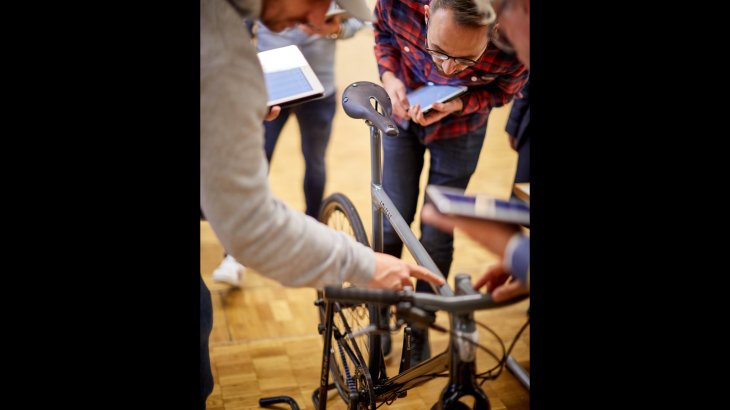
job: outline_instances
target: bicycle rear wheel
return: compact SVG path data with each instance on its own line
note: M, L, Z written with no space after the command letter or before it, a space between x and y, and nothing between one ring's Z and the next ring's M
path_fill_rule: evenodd
M335 385L341 397L349 406L351 393L359 394L358 405L354 408L375 409L375 401L372 376L370 369L371 361L371 357L382 359L379 336L373 333L368 333L349 339L341 337L367 328L375 321L376 313L375 308L364 304L338 304L335 308L333 325L332 348L330 352L330 371ZM370 246L363 224L352 202L343 194L335 193L325 199L320 210L319 221L338 231L345 233L364 245ZM324 325L326 320L324 306L320 307L320 322ZM322 296L320 291L317 296ZM350 285L345 283L345 287Z

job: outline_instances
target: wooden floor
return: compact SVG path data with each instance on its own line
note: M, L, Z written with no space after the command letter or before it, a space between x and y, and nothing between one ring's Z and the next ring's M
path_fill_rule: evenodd
M211 281L211 273L222 259L223 251L208 224L201 223L201 273L213 296L214 324L210 342L210 349L215 387L208 401L208 410L254 409L258 407L258 398L273 395L291 395L302 408L312 408L311 393L318 384L323 343L317 332L318 315L314 304L315 290L310 288L286 288L250 270L246 274L243 287L237 291ZM350 197L359 211L369 235L371 222L369 191L370 170L369 137L367 128L362 121L349 119L339 106L333 125L333 133L327 154L328 182L326 193L341 192ZM510 149L504 129L509 106L492 111L485 142L476 172L467 191L489 193L505 197L509 195L516 164L516 154ZM300 150L297 123L292 119L284 129L272 162L270 180L274 193L296 209L304 210L302 187L304 165ZM340 93L350 82L366 80L378 83L376 67L372 52L372 31L363 30L353 39L339 42L336 66ZM529 392L506 370L497 380L485 383L484 387L494 409L529 409ZM451 277L460 272L469 273L476 279L496 259L457 231ZM508 344L526 319L528 305L526 301L510 307L476 314L477 320L489 326ZM410 391L406 398L396 400L389 408L428 409L435 402L446 380L437 379ZM515 346L512 357L529 369L529 326ZM394 353L388 367L389 374L396 374L402 339L402 333L394 338ZM447 337L431 330L432 352L446 349ZM496 362L480 350L477 360L480 372L489 368ZM480 342L497 351L498 347L487 332L480 329ZM336 395L328 401L328 408L345 409L342 401ZM439 314L438 323L447 327L447 316ZM413 227L418 234L418 220Z

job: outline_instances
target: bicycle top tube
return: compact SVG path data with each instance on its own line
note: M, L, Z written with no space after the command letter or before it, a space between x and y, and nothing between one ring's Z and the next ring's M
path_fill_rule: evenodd
M454 293L449 286L443 274L420 242L416 237L410 228L409 224L405 221L381 186L372 186L371 193L374 206L381 210L383 215L390 221L391 225L404 244L418 264L441 276L444 280L444 284L439 286L431 285L435 293L444 296L453 296ZM380 228L378 224L374 228L374 232L378 232ZM374 214L374 222L378 216Z

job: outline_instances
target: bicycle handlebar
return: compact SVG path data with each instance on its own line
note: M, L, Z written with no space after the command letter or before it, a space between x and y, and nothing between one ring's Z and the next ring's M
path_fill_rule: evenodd
M442 296L426 293L417 293L410 290L403 290L397 291L378 289L344 288L333 286L325 286L324 291L324 298L327 300L354 303L397 304L401 302L410 302L413 306L429 310L440 310L455 313L467 313L473 311L507 306L521 301L528 297L527 295L501 302L496 302L487 294L477 294L457 296Z

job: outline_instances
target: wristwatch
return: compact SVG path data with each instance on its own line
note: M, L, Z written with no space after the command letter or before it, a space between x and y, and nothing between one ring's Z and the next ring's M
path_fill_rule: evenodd
M342 31L343 28L341 23L340 22L338 31L335 33L334 33L327 35L327 38L334 40L338 39L341 37Z

